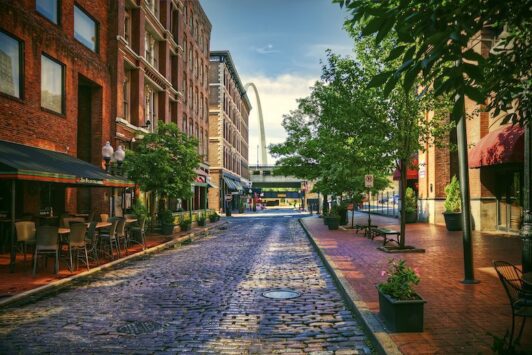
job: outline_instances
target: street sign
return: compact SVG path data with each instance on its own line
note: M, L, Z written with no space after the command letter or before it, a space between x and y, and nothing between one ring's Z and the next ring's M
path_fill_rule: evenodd
M232 194L226 194L225 196L225 200L227 201L231 201L232 199Z
M372 175L365 175L365 187L368 188L373 188L374 184L374 176Z

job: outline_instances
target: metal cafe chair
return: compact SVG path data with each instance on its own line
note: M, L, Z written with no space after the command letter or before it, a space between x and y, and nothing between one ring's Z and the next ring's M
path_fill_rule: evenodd
M144 251L146 247L145 244L145 223L147 218L145 217L141 217L140 219L139 217L138 225L135 225L131 226L129 231L130 235L129 242L131 243L135 243L141 245L142 245Z
M124 218L118 218L118 222L116 232L116 236L118 248L118 256L121 257L120 246L121 242L124 246L124 249L127 256L128 253L127 247L128 242L127 241L128 237L126 227L126 219Z
M519 333L516 341L520 341L524 327L527 318L532 317L532 291L526 289L522 280L522 272L517 267L510 263L503 261L493 261L493 265L504 288L509 299L512 312L512 326L510 334L509 344L512 345L515 326L515 317L522 317L523 319Z
M107 222L109 219L109 214L103 213L101 215L100 213L100 218L101 222Z
M30 221L15 222L17 240L17 244L21 244L21 250L24 256L24 261L26 261L26 249L28 245L35 245L36 241L35 237L36 235L36 227L34 222Z
M85 263L88 270L90 269L88 258L88 255L86 241L87 226L83 223L77 222L70 222L70 231L68 239L68 245L70 266L70 270L73 271L73 258L72 256L73 250L76 254L75 258L76 260L76 270L80 259ZM85 252L80 257L79 251Z
M116 232L118 223L118 219L115 217L111 217L108 221L113 224L111 226L108 230L102 230L99 235L99 243L102 251L110 257L110 259L114 260L114 249L116 249L118 254L119 249L118 242L116 236ZM109 253L105 252L106 247L106 243L109 247Z
M96 230L96 226L98 222L94 221L91 221L87 230L86 240L87 246L88 247L87 251L89 255L97 264L99 263L98 246L98 234Z
M58 227L54 226L41 226L36 229L36 243L34 257L33 274L31 275L35 276L37 264L37 260L39 255L44 255L46 256L51 255L55 255L54 273L57 273L59 268L59 255L58 232Z

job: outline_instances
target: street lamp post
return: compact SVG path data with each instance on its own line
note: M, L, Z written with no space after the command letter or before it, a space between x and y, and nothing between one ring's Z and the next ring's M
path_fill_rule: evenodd
M523 190L524 194L523 199L523 223L520 232L520 236L522 240L522 265L523 273L532 272L532 188L531 184L532 174L532 121L529 119L525 126L524 141L524 179Z
M102 148L102 156L105 162L105 168L106 172L109 172L109 168L111 159L114 153L114 150L109 141L108 140Z

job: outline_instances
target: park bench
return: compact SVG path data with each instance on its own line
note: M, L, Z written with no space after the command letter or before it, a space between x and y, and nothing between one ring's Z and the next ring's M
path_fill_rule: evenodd
M370 238L373 240L373 239L377 237L381 237L384 239L383 242L383 246L387 244L389 242L394 242L398 244L399 245L400 232L398 231L385 228L374 228L376 229L372 229Z
M364 232L364 236L369 238L371 235L371 230L375 229L379 226L375 225L370 225L368 228L368 225L362 224L356 224L355 227L355 233L358 233L359 230L363 230Z

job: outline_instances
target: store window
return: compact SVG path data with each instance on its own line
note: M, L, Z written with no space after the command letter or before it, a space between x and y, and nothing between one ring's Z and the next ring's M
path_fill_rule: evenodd
M64 113L64 96L65 92L64 85L65 79L64 72L64 65L44 54L41 57L41 107L54 112L62 114Z
M74 35L75 39L91 50L97 53L98 47L98 27L96 21L82 9L75 5L74 8Z
M23 76L22 72L23 64L23 44L17 39L1 31L0 32L0 92L18 98L22 98L22 90Z

